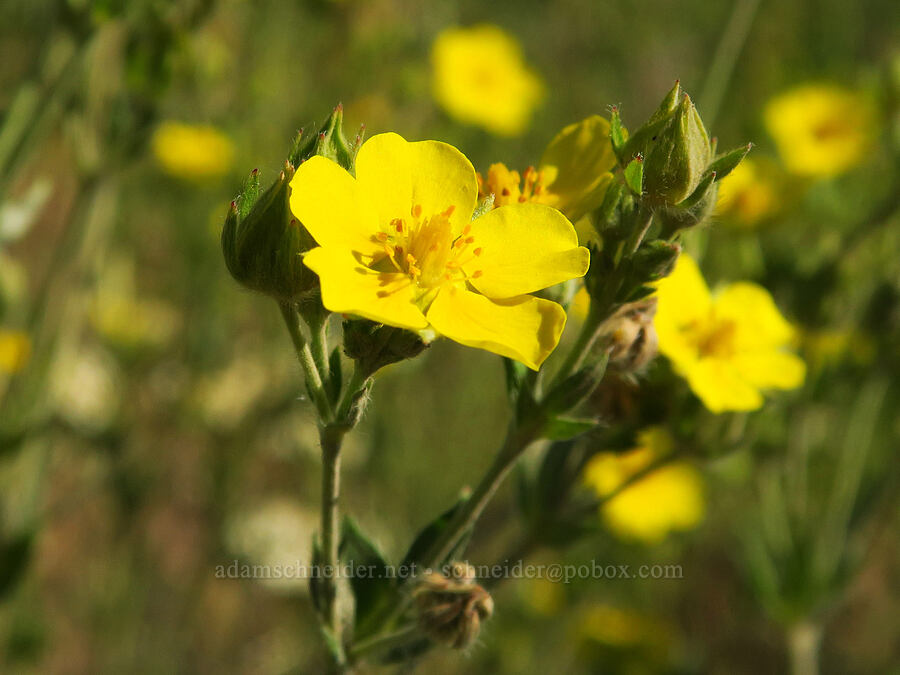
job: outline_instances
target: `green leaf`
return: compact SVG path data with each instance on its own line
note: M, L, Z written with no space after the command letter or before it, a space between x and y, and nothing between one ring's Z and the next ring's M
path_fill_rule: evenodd
M361 530L356 522L350 517L345 517L343 524L339 555L342 562L353 567L349 582L355 599L355 638L359 639L372 633L381 624L378 620L385 609L393 605L397 580L384 557L375 545Z
M424 557L445 530L457 512L468 500L469 495L462 495L455 504L440 515L422 530L415 539L403 559L401 566L421 566L424 562ZM461 555L465 549L471 536L471 529L464 534L454 549L450 553L445 560L439 561L440 565Z
M570 440L589 432L597 428L599 424L598 420L590 418L572 418L559 416L550 420L544 428L543 432L543 436L551 440L560 441Z
M637 155L627 166L624 171L624 176L626 183L631 191L636 195L642 195L643 175L643 156Z
M724 154L718 158L708 167L708 171L716 173L715 180L720 181L731 173L738 165L748 153L753 146L752 142L746 145L736 148Z
M26 532L14 536L0 544L0 598L3 598L15 588L27 569L31 554L34 537L32 532Z

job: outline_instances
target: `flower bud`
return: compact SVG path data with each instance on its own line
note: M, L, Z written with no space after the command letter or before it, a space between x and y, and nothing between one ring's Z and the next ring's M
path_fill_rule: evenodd
M343 324L345 355L356 361L364 374L369 377L384 366L417 356L428 346L418 334L399 328L380 324L366 320L347 319Z
M621 372L633 372L643 369L657 354L657 337L653 322L656 310L657 301L654 297L622 306L608 321L608 333L610 337L610 349L609 356L610 366Z
M289 185L295 169L287 162L284 169L271 187L258 197L258 172L254 170L242 195L236 202L232 202L222 233L222 246L226 264L233 277L246 287L269 295L283 302L299 301L318 287L318 280L315 274L303 265L301 254L315 246L315 242L306 230L293 218L288 205Z
M352 170L359 139L355 145L348 144L343 134L342 123L343 110L340 105L335 108L318 133L308 137L301 131L296 137L283 170L271 187L260 195L258 170L253 170L239 198L231 204L222 233L222 245L226 264L233 277L246 287L269 295L283 302L298 302L313 294L318 288L318 277L302 263L302 254L316 246L316 242L301 224L293 217L289 205L290 183L297 166L310 157L318 154L333 160L348 170Z
M420 626L425 634L437 642L455 649L462 649L472 644L480 632L481 623L493 614L493 600L487 591L475 582L475 570L470 564L455 561L449 567L447 577L436 571L427 574L413 593Z
M692 194L702 180L710 161L711 149L708 134L690 98L685 94L676 108L664 118L665 123L657 132L651 135L645 147L643 173L643 190L652 205L676 205ZM659 122L651 122L654 126Z

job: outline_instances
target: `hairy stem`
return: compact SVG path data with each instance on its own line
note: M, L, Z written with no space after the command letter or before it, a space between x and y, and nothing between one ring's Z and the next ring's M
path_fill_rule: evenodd
M330 632L337 648L338 665L344 662L342 647L342 624L338 609L336 575L339 562L339 537L340 451L345 432L334 427L320 427L320 439L322 454L321 522L320 529L323 571L322 578L322 614L324 623Z
M333 412L324 388L323 381L308 343L299 326L299 318L294 306L289 303L278 303L306 380L306 384L317 410L322 424L327 424L333 420Z

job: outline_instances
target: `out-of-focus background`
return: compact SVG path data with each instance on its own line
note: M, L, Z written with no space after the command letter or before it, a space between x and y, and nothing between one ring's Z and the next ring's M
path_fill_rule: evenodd
M298 128L314 129L340 101L348 135L394 130L410 140L435 138L457 145L483 173L496 161L524 170L563 126L619 105L625 126L638 127L678 78L723 149L753 140L752 165L729 179L713 224L685 237L710 285L748 279L765 286L796 329L796 348L809 368L803 388L772 396L759 413L708 413L662 356L640 378L640 390L615 391L632 427L664 427L689 447L690 484L647 491L637 502L668 513L688 499L700 506L673 527L620 527L598 513L578 541L529 546L529 562L682 566L678 579L507 580L492 587L496 613L467 653L436 649L418 665L428 673L752 673L810 669L804 641L821 639L821 673L887 673L900 668L900 557L897 442L900 304L899 193L900 4L886 0L832 0L415 2L408 0L290 1L0 0L0 671L22 673L313 673L322 666L319 636L304 581L217 578L217 565L306 563L316 522L319 470L314 417L274 302L239 288L223 265L218 236L228 206L251 168L274 179ZM379 375L367 417L347 443L343 503L392 559L400 557L414 534L485 470L509 419L502 364L490 354L439 341L422 356ZM474 565L512 555L523 527L511 480L486 514L468 555ZM484 103L468 100L473 67L500 92ZM818 114L834 121L809 133L804 120Z

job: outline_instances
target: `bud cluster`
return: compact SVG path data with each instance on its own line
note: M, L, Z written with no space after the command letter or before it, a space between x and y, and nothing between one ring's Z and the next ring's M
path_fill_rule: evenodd
M493 601L489 593L475 582L475 569L465 562L455 562L450 565L446 576L438 572L432 572L425 576L413 593L420 626L424 633L437 642L459 650L472 644L480 632L481 623L493 614Z

